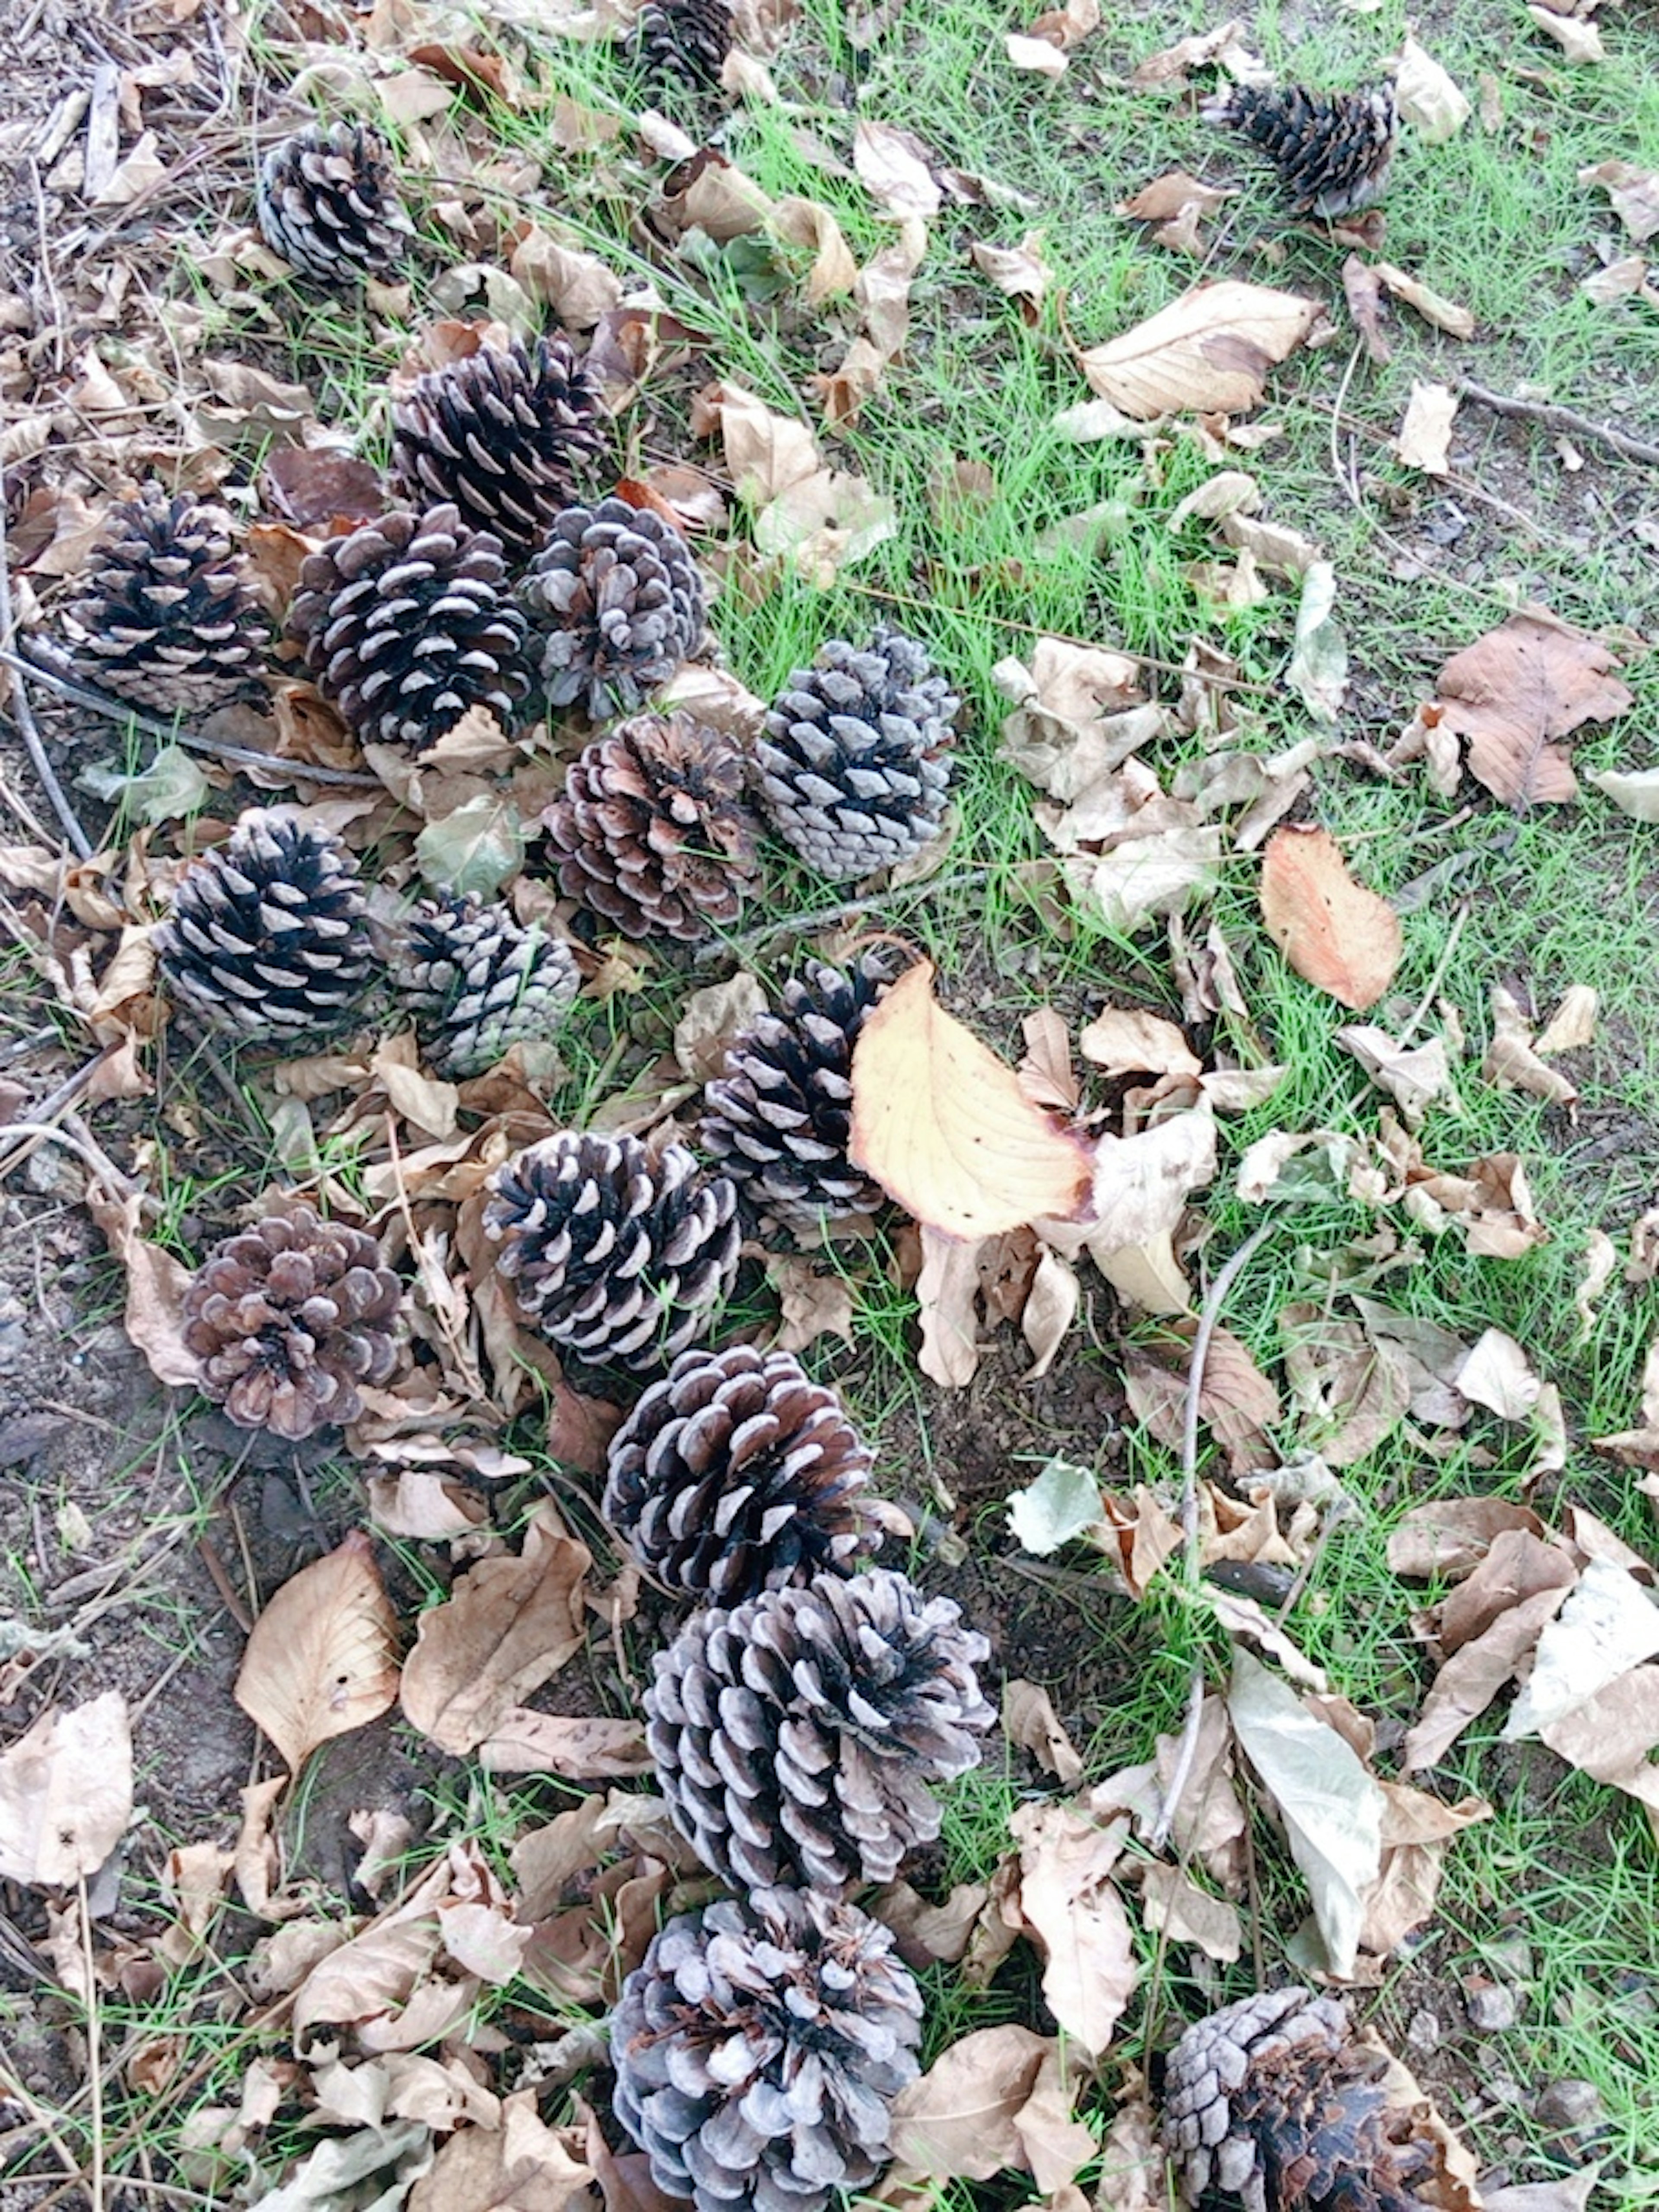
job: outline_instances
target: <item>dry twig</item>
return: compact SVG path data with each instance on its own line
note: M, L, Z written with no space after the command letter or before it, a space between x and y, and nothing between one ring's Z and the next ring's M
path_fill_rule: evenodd
M48 759L19 664L6 649L13 643L15 625L10 585L9 549L3 539L5 488L3 471L0 471L0 652L12 671L15 720L34 770L72 848L81 860L89 859L94 849Z
M1456 378L1453 387L1463 397L1501 416L1534 422L1550 430L1603 446L1625 458L1646 465L1659 467L1659 446L1634 437L1611 426L1598 423L1573 410L1552 403L1497 393L1466 378Z

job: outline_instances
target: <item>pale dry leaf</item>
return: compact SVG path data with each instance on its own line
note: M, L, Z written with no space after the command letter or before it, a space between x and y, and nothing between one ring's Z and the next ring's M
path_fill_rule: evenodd
M769 1010L766 993L757 976L741 969L729 979L694 992L686 1000L673 1032L673 1054L690 1081L702 1085L724 1073L727 1049Z
M1533 22L1560 47L1568 63L1575 64L1599 64L1606 59L1606 50L1595 23L1582 15L1556 13L1539 4L1529 4L1526 11Z
M1029 665L1011 655L993 668L993 681L1002 696L1015 703L1004 720L999 755L1051 797L1069 806L1122 763L1137 748L1170 727L1167 711L1144 701L1138 662L1121 653L1046 636L1036 641Z
M930 1904L909 1883L901 1881L887 1884L864 1900L865 1909L896 1932L902 1954L910 1965L921 1966L933 1960L955 1965L963 1960L976 1925L990 1902L990 1886L983 1882L957 1884L941 1905Z
M1364 1915L1364 1899L1381 1871L1382 1790L1343 1736L1277 1677L1242 1650L1235 1650L1228 1709L1240 1746L1281 1814L1292 1855L1309 1883L1315 1915L1331 1972L1344 1978L1353 1973Z
M1060 2027L1091 2059L1104 2054L1138 1978L1132 1930L1125 1906L1112 1878L1127 1839L1127 1818L1103 1820L1082 1803L1023 1804L1009 1820L1019 1848L1018 1911L1044 1954L1042 1988L1045 2001Z
M92 1876L112 1855L128 1826L133 1806L133 1753L127 1705L120 1692L108 1691L76 1708L50 1708L0 1754L0 1878L24 1885L70 1889Z
M933 175L926 147L913 133L886 124L863 119L856 126L853 148L854 172L885 213L900 220L915 216L928 221L938 214L941 203L940 190Z
M899 2091L892 2106L892 2139L896 2172L902 2177L935 2180L986 2180L1004 2169L1024 2163L1018 2118L1031 2095L1054 2040L1011 2023L971 2032L945 2049L927 2073Z
M1031 1482L1007 1497L1009 1528L1023 1549L1044 1557L1100 1527L1104 1514L1100 1483L1093 1472L1058 1457L1050 1460Z
M96 1177L88 1180L83 1201L126 1277L124 1330L159 1382L175 1387L198 1388L202 1379L201 1361L183 1340L183 1305L191 1277L175 1255L142 1236L143 1192L135 1188L123 1195L111 1194Z
M1543 1535L1542 1524L1531 1508L1499 1498L1478 1497L1440 1498L1407 1510L1389 1534L1386 1553L1391 1571L1413 1579L1457 1581L1470 1574L1487 1553L1496 1536L1508 1530L1521 1530L1537 1539Z
M825 300L851 292L858 278L857 263L832 212L819 203L802 198L787 198L773 204L769 221L774 233L785 242L811 251L814 258L803 289L807 306L819 307Z
M325 2139L289 2169L283 2180L261 2200L268 2212L344 2212L344 2208L363 2205L386 2212L403 2203L410 2186L429 2172L436 2152L432 2130L422 2122L410 2120L361 2128L351 2134Z
M1600 1005L1600 994L1591 986L1579 984L1570 986L1533 1048L1540 1057L1583 1048L1594 1042Z
M1587 778L1624 813L1645 823L1659 822L1659 769L1629 772L1589 770Z
M1395 452L1403 465L1437 477L1450 473L1449 444L1454 421L1460 402L1458 394L1447 385L1414 380L1401 430L1395 442Z
M326 1741L362 1727L392 1707L398 1697L397 1623L367 1534L353 1529L338 1547L292 1577L274 1593L253 1626L234 1686L234 1700L265 1733L295 1777L312 1751Z
M1026 1300L1019 1317L1022 1334L1034 1361L1022 1379L1028 1383L1047 1375L1076 1317L1080 1302L1080 1285L1073 1267L1066 1257L1046 1244L1042 1249Z
M1011 65L1018 70L1054 79L1063 76L1069 66L1069 57L1061 48L1045 40L1020 33L1005 34L1004 52Z
M1276 831L1265 849L1261 890L1261 909L1268 934L1298 975L1358 1012L1375 1004L1390 987L1404 950L1400 917L1378 895L1353 880L1336 841L1322 829L1285 828Z
M1411 124L1421 142L1431 145L1443 143L1460 131L1472 112L1471 103L1443 65L1435 60L1408 32L1403 40L1395 66L1395 99L1401 118Z
M1571 1107L1579 1097L1576 1086L1559 1071L1547 1066L1540 1058L1531 1036L1531 1027L1515 996L1503 985L1494 985L1490 994L1493 1038L1482 1063L1482 1077L1501 1088L1519 1088L1549 1103Z
M1642 1664L1626 1671L1539 1731L1542 1741L1555 1754L1602 1784L1617 1789L1644 1802L1656 1826L1659 1826L1659 1767L1651 1756L1659 1745L1659 1667Z
M915 1285L921 1334L918 1364L923 1374L944 1389L964 1388L975 1378L982 1357L979 1339L979 1258L985 1239L961 1240L923 1223L921 1231L922 1264Z
M1498 798L1516 805L1571 800L1578 789L1565 753L1555 742L1589 720L1601 721L1624 713L1634 703L1633 695L1613 672L1619 664L1602 642L1562 623L1516 614L1448 660L1437 680L1437 696L1445 724L1468 742L1468 770Z
M1102 20L1101 0L1063 0L1062 6L1042 12L1029 27L1030 35L1068 50L1074 47L1098 29Z
M1526 1422L1537 1405L1541 1384L1522 1347L1515 1339L1496 1328L1486 1329L1453 1377L1455 1388L1466 1397L1511 1421Z
M1487 1707L1533 1653L1544 1627L1559 1609L1576 1578L1571 1563L1562 1555L1557 1585L1540 1589L1501 1612L1485 1631L1461 1646L1442 1666L1401 1752L1401 1767L1403 1773L1437 1764L1464 1729Z
M1337 579L1334 566L1326 560L1314 560L1304 569L1292 654L1284 681L1300 696L1314 720L1326 726L1334 726L1344 702L1348 682L1348 658L1345 638L1334 618Z
M397 1473L371 1475L368 1486L370 1514L377 1528L388 1535L418 1541L438 1542L471 1535L489 1516L488 1504L479 1493L452 1478L430 1469L404 1468Z
M417 2183L408 2200L408 2212L599 2212L601 2201L595 2170L587 2163L579 2128L550 2128L538 2115L536 2091L529 2087L505 2100L500 2128L465 2127L451 2135L429 2172Z
M1005 247L979 240L970 248L973 262L999 290L1022 303L1036 307L1046 295L1054 275L1043 256L1044 234L1040 231L1028 232L1018 247Z
M1199 286L1170 306L1118 337L1080 354L1078 361L1092 391L1132 417L1143 421L1184 410L1244 414L1261 404L1268 371L1304 340L1318 313L1317 302L1296 295L1229 279Z
M445 1750L461 1756L495 1733L513 1710L580 1650L586 1634L585 1579L592 1560L586 1548L564 1530L551 1506L539 1508L527 1528L522 1554L483 1559L459 1581L450 1599L420 1616L416 1644L405 1662L402 1684L403 1711L411 1723Z
M1474 337L1477 325L1472 313L1460 304L1446 301L1407 271L1383 261L1371 264L1376 277L1394 295L1413 307L1425 320L1457 337L1466 339Z
M1133 1073L1198 1076L1202 1066L1177 1024L1139 1009L1108 1008L1091 1021L1079 1034L1079 1048L1084 1058L1113 1079Z
M1599 185L1607 191L1611 205L1631 238L1639 245L1659 234L1659 168L1644 168L1620 160L1609 160L1579 169L1577 181L1582 185Z
M1143 1907L1147 1928L1164 1932L1169 1942L1195 1944L1209 1957L1223 1964L1236 1961L1242 1953L1242 1923L1235 1905L1200 1888L1176 1867L1148 1860L1141 1873Z
M643 1723L640 1720L551 1715L521 1707L510 1710L477 1749L484 1772L540 1772L576 1781L635 1777L654 1771L653 1760L645 1744Z
M923 1224L958 1237L978 1238L1018 1227L1042 1216L1069 1218L1082 1201L1090 1178L1090 1147L1064 1130L1023 1096L1016 1073L936 1002L932 963L921 961L906 972L866 1019L854 1048L848 1157Z
M1345 1026L1337 1032L1338 1042L1352 1054L1376 1085L1397 1101L1407 1128L1419 1128L1428 1105L1450 1091L1450 1075L1444 1041L1437 1037L1416 1047L1404 1047L1378 1026L1365 1024Z
M1560 1608L1540 1634L1534 1665L1501 1733L1507 1742L1548 1730L1618 1679L1659 1654L1659 1608L1628 1570L1602 1558L1591 1558Z
M1030 1680L1016 1678L1006 1680L1002 1692L1002 1724L1010 1741L1031 1752L1042 1767L1066 1786L1075 1783L1082 1778L1083 1761L1054 1711L1048 1692Z

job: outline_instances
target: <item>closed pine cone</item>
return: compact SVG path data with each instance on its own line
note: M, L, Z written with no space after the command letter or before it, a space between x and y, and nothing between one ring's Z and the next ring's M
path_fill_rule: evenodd
M782 1012L761 1015L728 1048L723 1076L707 1084L701 1135L763 1228L775 1224L803 1237L823 1222L875 1212L884 1203L884 1193L849 1160L853 1052L864 1020L892 979L893 956L878 951L866 954L847 973L817 960L782 987Z
M706 1176L687 1147L670 1143L654 1160L633 1136L607 1137L560 1131L508 1159L490 1176L483 1224L487 1237L499 1247L496 1264L526 1320L550 1342L588 1363L651 1373L708 1334L736 1274L740 1238L733 1188L725 1177Z
M543 337L532 350L518 341L506 350L488 347L422 376L393 403L393 463L398 476L420 505L453 503L467 526L494 534L512 562L524 561L542 544L557 516L577 495L576 478L605 446L600 396L567 339Z
M793 1353L735 1346L720 1352L693 1350L680 1356L665 1378L648 1389L610 1443L602 1513L641 1565L671 1591L728 1605L823 1571L848 1573L878 1539L860 1498L872 1462L833 1392L811 1380Z
M348 288L361 285L365 278L392 276L413 236L413 226L398 193L383 142L371 129L341 120L330 127L311 126L282 141L267 154L259 171L257 200L258 224L267 246L296 270L324 284Z
M722 69L733 41L732 13L727 0L646 0L636 21L637 46L647 82L658 87L677 82L696 91L711 91L720 85Z
M374 1238L354 1226L323 1220L310 1206L295 1202L216 1247L189 1284L183 1306L183 1340L203 1363L203 1389L237 1425L299 1442L324 1426L350 1422L362 1410L358 1386L385 1382L396 1363L401 1291L397 1275L381 1265Z
M1384 2081L1386 2057L1354 2039L1346 2008L1340 2000L1292 1986L1236 2002L1188 2028L1170 2055L1164 2086L1163 2136L1176 2165L1183 2199L1193 2212L1215 2212L1242 2204L1247 2212L1424 2212L1411 2185L1432 2163L1433 2151L1410 2111L1389 2106Z
M1273 166L1291 212L1334 219L1360 211L1383 196L1397 142L1398 116L1394 87L1387 83L1346 94L1322 94L1298 86L1266 87L1237 84L1204 102L1204 119L1233 127L1261 150Z
M666 1651L657 1653L645 1701L648 1742L676 1825L712 1872L739 1892L783 1883L833 1893L893 1879L908 1851L938 1838L942 1811L930 1785L954 1779L980 1761L980 1737L995 1718L981 1693L975 1668L989 1656L986 1638L961 1626L959 1608L949 1599L927 1599L900 1572L878 1569L848 1579L823 1574L806 1585L766 1591L730 1610L710 1607L691 1616Z
M523 618L510 599L500 545L493 536L465 527L453 505L439 505L420 515L398 511L366 522L306 557L289 619L289 632L303 643L307 667L357 737L421 752L478 706L510 730L529 688Z
M754 823L743 802L744 773L742 755L733 740L684 714L641 716L590 744L568 769L565 792L544 817L562 890L630 938L663 935L690 942L735 921L756 871Z
M624 1984L611 2027L615 2115L647 2155L657 2189L704 2212L823 2212L833 2198L868 2188L890 2155L892 2101L917 2075L922 2004L914 1978L895 1954L891 1932L852 1905L781 1888L741 1901L727 1898L665 1925Z
M508 908L470 895L445 902L422 901L409 918L395 968L395 981L422 1030L433 1064L441 1073L465 1079L494 1066L513 1047L546 1043L562 1024L580 989L580 974L568 945L538 926L521 926Z
M161 713L203 715L258 692L269 635L236 551L231 518L223 507L183 492L170 495L160 483L147 481L132 501L112 507L91 555L79 596L68 611L76 629L73 655L91 683Z

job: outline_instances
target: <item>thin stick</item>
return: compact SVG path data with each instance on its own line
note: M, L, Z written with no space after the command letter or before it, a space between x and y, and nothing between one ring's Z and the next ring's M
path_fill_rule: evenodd
M1183 1487L1181 1516L1188 1585L1192 1588L1198 1581L1200 1528L1197 1476L1198 1437L1203 1380L1210 1347L1224 1301L1244 1267L1275 1225L1271 1220L1263 1222L1230 1257L1213 1280L1206 1297L1194 1335L1185 1396L1182 1455ZM1188 1688L1188 1711L1164 1801L1151 1838L1151 1848L1157 1852L1166 1844L1196 1757L1204 1695L1204 1668L1200 1658L1194 1662Z
M42 1139L59 1144L76 1155L91 1175L106 1185L115 1197L128 1197L138 1188L91 1139L83 1126L73 1130L34 1121L17 1121L5 1125L5 1135ZM20 1153L0 1164L0 1180L10 1173L23 1156Z
M1499 415L1539 422L1544 428L1605 446L1620 456L1647 465L1659 467L1659 446L1634 437L1611 426L1598 423L1571 409L1558 404L1497 393L1468 379L1455 378L1454 386L1461 395Z
M64 698L114 720L124 722L156 738L220 760L228 765L278 772L292 783L307 781L362 789L384 789L380 779L368 773L307 763L196 734L163 721L123 701L72 678L44 657L38 643L19 641L27 647L21 653L0 648L0 665L31 674Z
M88 2178L90 2212L102 2212L104 2199L104 2124L100 2040L101 2028L86 1878L83 1872L78 1878L80 1921L84 1969L87 1976L86 2009L88 2079L90 2093L91 2174Z
M1471 902L1465 897L1459 907L1425 993L1401 1033L1398 1042L1402 1047L1407 1043L1426 1017L1443 981L1469 915Z
M785 916L754 930L726 939L698 957L693 965L706 966L732 953L749 951L781 933L805 933L886 908L911 891L920 894L972 884L986 880L993 872L988 867L980 867L945 877L924 878L915 884L823 909L807 910Z
M70 846L81 860L89 859L94 849L49 761L21 672L13 665L15 720L38 779L53 808ZM9 554L4 534L4 471L0 470L0 650L11 646L15 630L9 575Z
M71 1108L82 1091L87 1088L97 1070L121 1048L118 1043L112 1043L75 1073L32 1110L32 1119L37 1127L55 1123L58 1116ZM37 1137L29 1139L15 1153L0 1159L0 1180L6 1176L36 1149L42 1139Z

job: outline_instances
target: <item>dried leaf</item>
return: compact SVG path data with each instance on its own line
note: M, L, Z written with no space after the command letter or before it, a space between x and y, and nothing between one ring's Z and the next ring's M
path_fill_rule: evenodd
M1594 64L1604 61L1607 54L1595 23L1580 15L1558 14L1539 4L1528 4L1527 12L1535 25L1559 45L1570 64Z
M1643 168L1620 160L1609 160L1579 169L1577 182L1604 186L1613 208L1631 238L1639 245L1659 234L1659 169Z
M653 1771L653 1760L645 1743L643 1723L635 1719L611 1719L597 1717L573 1717L517 1708L509 1712L478 1747L479 1761L485 1772L543 1772L574 1780L635 1777Z
M594 2169L587 2163L578 2128L550 2128L537 2112L537 2092L530 2087L506 2099L499 2130L475 2126L458 2130L442 2148L430 2172L417 2183L408 2200L408 2212L599 2212L601 2201Z
M367 1534L353 1529L337 1549L302 1570L277 1589L255 1622L234 1686L235 1701L265 1733L295 1776L318 1745L362 1726L390 1709L398 1697L397 1626Z
M1129 1827L1127 1817L1103 1821L1082 1803L1021 1805L1009 1820L1020 1850L1018 1910L1044 1953L1043 1996L1056 2021L1092 2059L1105 2052L1138 1978L1133 1937L1126 1908L1111 1877L1122 1854Z
M1292 1854L1309 1883L1315 1914L1332 1972L1345 1978L1353 1973L1364 1915L1363 1898L1377 1879L1381 1866L1382 1790L1346 1740L1285 1684L1243 1650L1235 1650L1228 1708L1240 1746L1279 1810Z
M1473 337L1476 326L1473 314L1461 305L1446 301L1404 270L1383 261L1372 264L1374 275L1392 293L1414 308L1426 321L1459 338Z
M1443 384L1414 380L1399 436L1395 441L1395 450L1403 465L1438 477L1450 473L1449 443L1454 420L1460 403L1457 392Z
M129 1340L143 1354L153 1375L164 1384L198 1388L203 1376L200 1359L185 1343L183 1334L183 1304L191 1277L176 1256L142 1237L140 1227L144 1194L136 1188L123 1195L110 1194L96 1178L88 1181L83 1202L127 1278L123 1326Z
M522 866L529 836L512 799L487 791L478 793L439 819L427 823L416 838L416 857L424 881L446 897L473 893L488 899Z
M532 1517L521 1555L485 1559L460 1579L451 1599L421 1615L416 1647L405 1662L402 1686L403 1710L411 1723L445 1750L461 1756L501 1729L511 1711L572 1657L584 1642L586 1617L585 1579L592 1560L586 1547L565 1532L551 1507L543 1507Z
M1482 1062L1481 1075L1497 1086L1519 1088L1549 1103L1571 1107L1579 1097L1577 1088L1563 1073L1543 1064L1532 1041L1530 1025L1513 994L1501 985L1494 985L1490 996L1493 1026L1492 1042Z
M1079 1036L1079 1048L1086 1060L1113 1079L1136 1072L1160 1075L1200 1075L1202 1066L1177 1024L1138 1009L1108 1008L1087 1024Z
M1515 1528L1541 1538L1543 1526L1532 1509L1495 1498L1449 1498L1408 1509L1392 1530L1388 1540L1388 1561L1393 1572L1415 1579L1456 1581L1470 1574L1487 1553L1496 1535Z
M1407 33L1402 42L1395 70L1396 100L1401 118L1411 124L1423 143L1432 145L1445 142L1458 132L1472 113L1471 104L1446 70Z
M973 2031L947 2048L925 2075L900 2091L891 2110L896 2175L902 2179L985 2180L1007 2167L1028 2164L1019 2123L1046 2064L1055 2052L1055 2042L1018 2025L1008 2024Z
M1374 1082L1398 1103L1407 1128L1419 1128L1428 1106L1451 1090L1445 1042L1438 1037L1417 1047L1404 1048L1378 1026L1346 1025L1337 1032L1337 1041L1356 1058Z
M1455 1376L1455 1384L1465 1397L1488 1407L1505 1419L1520 1422L1528 1419L1538 1402L1540 1384L1522 1346L1511 1337L1493 1327L1486 1328Z
M1005 1683L1002 1696L1003 1726L1010 1741L1030 1751L1046 1771L1053 1774L1065 1786L1080 1780L1084 1764L1054 1709L1048 1692L1034 1682L1012 1678Z
M1104 1516L1099 1480L1089 1470L1057 1457L1050 1460L1030 1483L1008 1495L1008 1524L1021 1548L1039 1556L1046 1556L1099 1526Z
M1246 414L1262 402L1267 371L1300 345L1318 314L1317 302L1296 295L1230 280L1200 286L1163 311L1114 340L1082 353L1078 359L1092 391L1132 417L1144 421L1182 410Z
M981 240L973 242L970 251L975 264L1002 293L1034 310L1045 297L1054 275L1042 255L1044 234L1029 231L1018 247L1004 247Z
M1176 1867L1148 1860L1141 1873L1143 1907L1147 1928L1164 1931L1171 1942L1195 1943L1209 1957L1223 1963L1237 1961L1242 1952L1242 1926L1238 1911L1230 1902L1200 1888Z
M1391 985L1404 949L1400 918L1381 896L1353 881L1337 842L1324 830L1286 828L1276 831L1265 849L1261 894L1263 918L1269 935L1298 975L1350 1007L1364 1012L1381 998Z
M1634 703L1632 693L1611 672L1617 665L1610 650L1597 640L1562 623L1517 614L1453 657L1440 672L1436 691L1446 725L1468 741L1468 770L1496 796L1515 805L1571 800L1578 790L1565 751L1550 741L1565 737L1588 720L1603 720L1623 713Z
M1060 1128L1023 1095L1016 1073L936 1002L932 963L921 962L904 973L862 1025L854 1050L849 1158L925 1225L958 1237L976 1238L1018 1227L1041 1216L1070 1217L1079 1205L1090 1177L1088 1146Z
M965 1243L923 1223L921 1231L922 1264L915 1285L921 1334L918 1363L923 1374L944 1389L965 1388L977 1372L982 1355L979 1340L979 1260L984 1240Z
M1074 1270L1062 1255L1046 1244L1042 1248L1026 1300L1019 1317L1022 1334L1033 1357L1033 1364L1022 1379L1028 1382L1042 1378L1049 1370L1076 1317L1080 1300L1080 1287Z
M76 1708L48 1710L0 1755L0 1879L31 1886L67 1889L92 1876L111 1856L126 1829L133 1808L133 1752L126 1699L118 1692L109 1691Z
M1591 1558L1561 1607L1540 1633L1533 1668L1517 1697L1502 1733L1506 1742L1547 1731L1619 1678L1659 1654L1659 1608L1627 1569L1600 1558Z
M1337 582L1334 567L1327 561L1313 560L1303 572L1293 653L1284 679L1301 697L1313 720L1327 727L1334 724L1347 690L1348 659L1346 641L1334 617Z
M931 171L927 149L914 133L882 123L861 119L855 127L853 164L860 180L886 213L902 221L911 216L928 220L939 214L941 193Z

